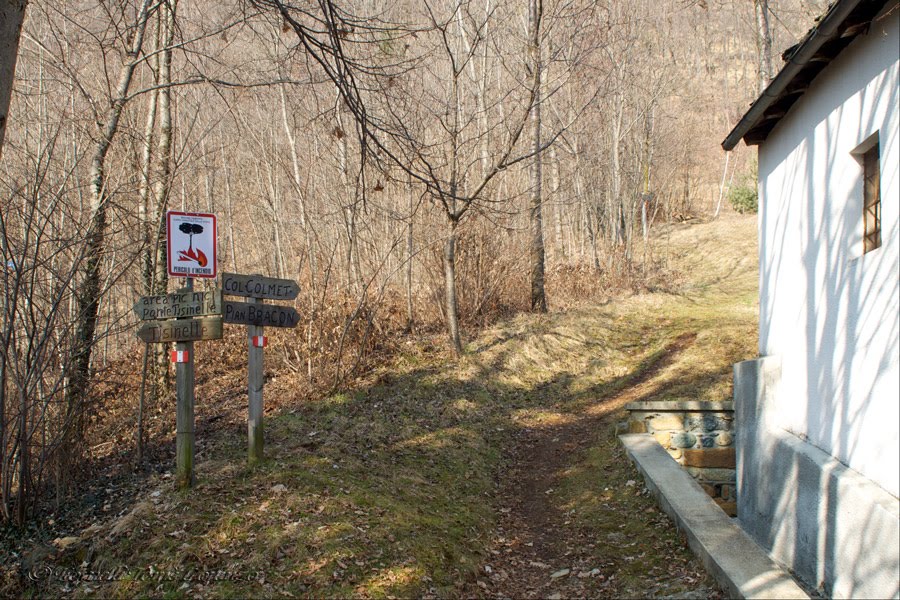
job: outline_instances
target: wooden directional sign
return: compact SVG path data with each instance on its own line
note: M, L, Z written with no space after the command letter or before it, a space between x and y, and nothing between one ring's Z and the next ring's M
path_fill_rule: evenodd
M133 310L141 320L180 319L194 317L222 314L222 291L217 289L209 292L182 292L163 295L142 297L133 305Z
M223 301L223 314L224 322L230 324L253 325L272 327L280 327L293 328L298 324L299 316L295 309L291 307L232 301Z
M238 296L264 299L289 300L296 298L299 292L299 287L295 281L291 280L266 277L258 275L245 275L229 273L223 273L223 294Z
M137 336L146 343L158 343L209 340L221 339L223 336L222 317L203 317L194 319L178 319L162 321L144 321L137 332Z

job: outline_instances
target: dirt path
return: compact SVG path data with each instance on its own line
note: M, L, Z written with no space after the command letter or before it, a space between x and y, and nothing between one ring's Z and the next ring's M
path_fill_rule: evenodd
M587 407L577 419L559 426L525 428L518 433L516 444L510 451L511 468L506 472L501 483L502 509L489 557L482 566L481 575L467 591L472 596L499 598L543 598L622 597L623 591L615 560L610 560L609 551L617 546L625 547L629 539L625 534L607 533L605 543L601 544L601 532L595 527L586 527L572 516L579 508L565 505L557 492L563 486L569 470L582 459L587 449L594 447L614 429L617 412L629 402L652 395L655 388L654 377L673 362L676 356L693 343L696 334L685 334L676 339L655 362L621 392ZM641 596L651 596L670 587L671 583L681 586L686 581L692 589L668 597L716 597L719 591L710 586L705 574L692 565L686 570L679 568L669 575L678 581L658 581L655 589L644 589ZM640 489L639 482L630 479L626 485ZM634 515L619 514L619 518L626 519ZM643 509L656 515L655 509ZM657 519L656 526L666 526ZM595 483L603 487L603 480Z

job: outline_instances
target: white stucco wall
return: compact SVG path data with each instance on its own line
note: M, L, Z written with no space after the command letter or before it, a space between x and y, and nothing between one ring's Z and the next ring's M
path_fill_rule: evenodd
M777 425L829 453L897 497L900 493L900 293L900 247L900 140L898 136L900 69L900 12L875 20L869 33L857 39L815 79L809 90L791 109L759 148L760 204L760 355L780 355L783 373L777 399ZM882 222L882 248L862 255L862 168L851 153L876 131L880 139Z

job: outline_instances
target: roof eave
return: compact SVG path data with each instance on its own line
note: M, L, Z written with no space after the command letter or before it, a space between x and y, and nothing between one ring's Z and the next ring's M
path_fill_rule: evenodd
M820 49L835 37L843 23L863 0L838 0L830 8L818 23L801 42L781 70L765 89L721 144L726 151L731 151L746 135L763 121L767 110L784 97L784 92L789 86L816 56ZM770 128L761 136L744 140L749 145L755 145L764 140ZM784 113L770 116L775 121L774 126Z

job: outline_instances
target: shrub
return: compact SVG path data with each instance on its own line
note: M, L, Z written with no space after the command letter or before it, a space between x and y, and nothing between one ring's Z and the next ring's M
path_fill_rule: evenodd
M734 209L740 214L751 213L756 213L758 210L758 191L757 187L758 173L758 165L755 159L751 162L749 171L743 174L740 178L738 185L731 189L728 195L728 199Z
M730 192L728 197L729 201L735 210L740 214L751 213L756 213L758 209L758 191L754 183L745 182L733 188Z

